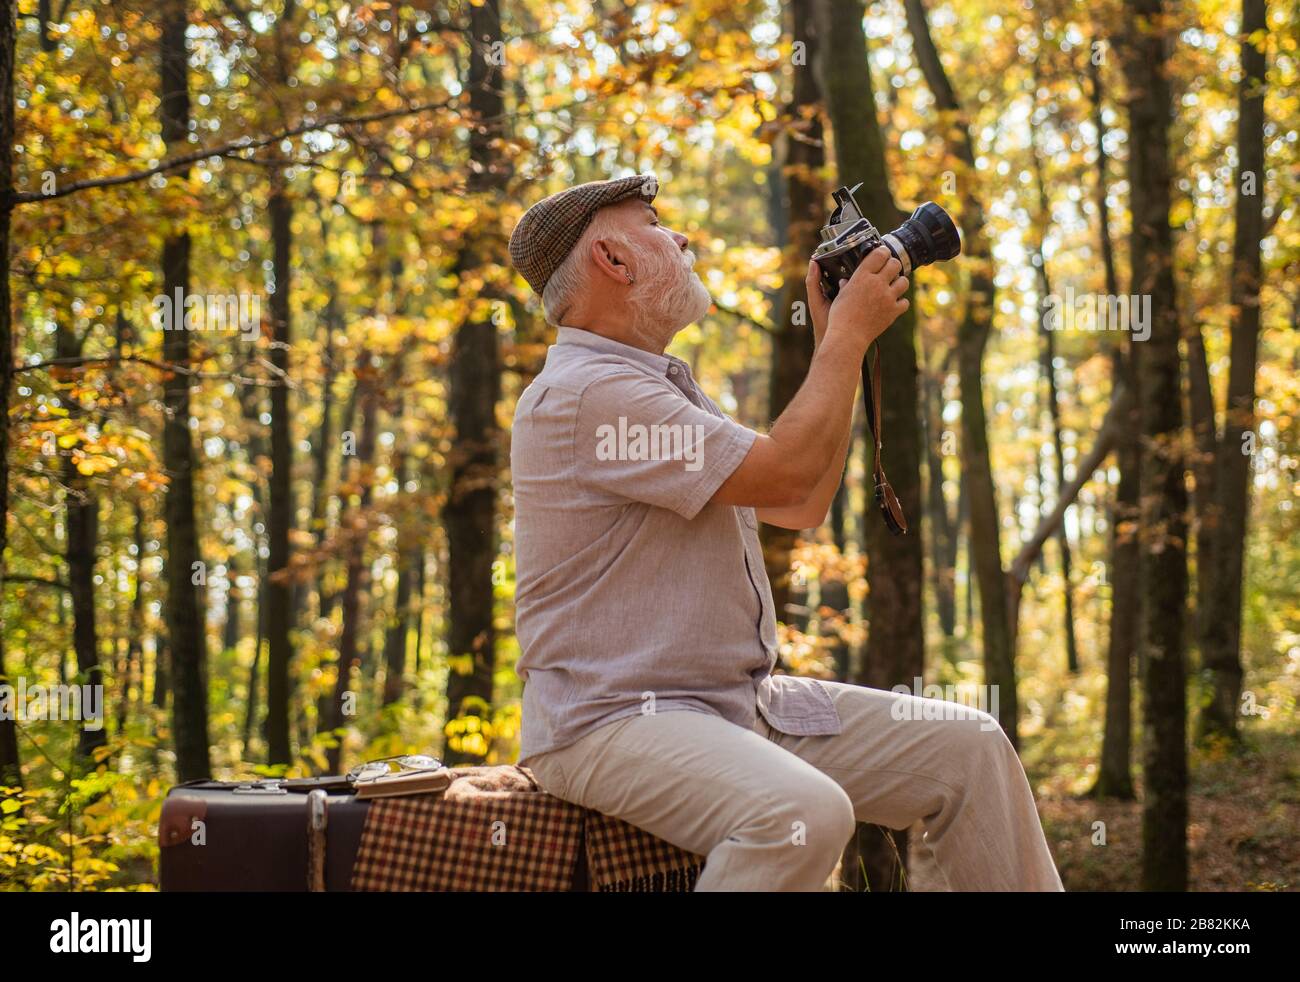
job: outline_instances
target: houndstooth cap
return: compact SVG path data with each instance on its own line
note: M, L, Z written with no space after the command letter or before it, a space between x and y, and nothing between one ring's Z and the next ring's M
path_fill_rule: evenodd
M568 255L587 228L597 210L633 196L639 196L648 202L653 201L659 189L657 178L651 173L616 179L592 182L572 187L543 199L527 210L511 233L509 251L513 265L540 297L550 277Z

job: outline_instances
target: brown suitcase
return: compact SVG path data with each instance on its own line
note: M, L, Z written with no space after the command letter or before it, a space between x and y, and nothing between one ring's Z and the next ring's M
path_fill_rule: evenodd
M159 828L160 860L159 878L162 891L266 891L347 890L369 803L357 800L352 793L290 791L279 781L228 782L201 780L172 787L164 801ZM313 883L313 859L320 859Z
M159 883L163 892L196 891L349 891L370 801L358 800L353 793L335 790L290 790L284 781L269 780L242 782L199 780L172 787L164 801L159 826ZM585 856L580 849L570 889L589 890Z

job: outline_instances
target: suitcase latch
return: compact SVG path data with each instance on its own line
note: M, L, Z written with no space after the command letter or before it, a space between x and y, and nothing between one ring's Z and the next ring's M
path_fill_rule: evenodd
M232 792L236 794L273 794L282 795L288 793L286 789L280 786L279 781L269 780L237 785Z

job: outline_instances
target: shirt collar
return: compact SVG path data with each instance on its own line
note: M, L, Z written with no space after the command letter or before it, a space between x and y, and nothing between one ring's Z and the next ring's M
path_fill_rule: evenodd
M660 355L624 343L587 330L568 326L558 326L556 336L556 344L573 344L595 350L617 355L643 364L653 369L660 375L668 375L671 367L676 366L689 377L689 366L683 360L667 354Z

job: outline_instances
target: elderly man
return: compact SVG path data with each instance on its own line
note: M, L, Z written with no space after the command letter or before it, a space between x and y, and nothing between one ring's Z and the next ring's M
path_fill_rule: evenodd
M524 684L520 763L529 767L547 792L621 819L707 859L697 890L822 890L858 820L901 829L920 819L939 868L955 890L1062 890L1025 775L1014 749L992 716L954 703L771 672L777 661L775 614L757 532L758 521L796 530L820 526L842 476L860 367L867 348L908 305L899 265L883 248L868 257L828 305L811 262L807 277L815 351L805 383L765 436L726 417L694 381L687 363L664 352L676 333L705 314L712 303L684 236L663 226L652 203L659 189L653 176L642 175L572 187L529 208L510 237L511 261L538 294L557 335L544 367L517 402L511 450L516 519L518 671Z

